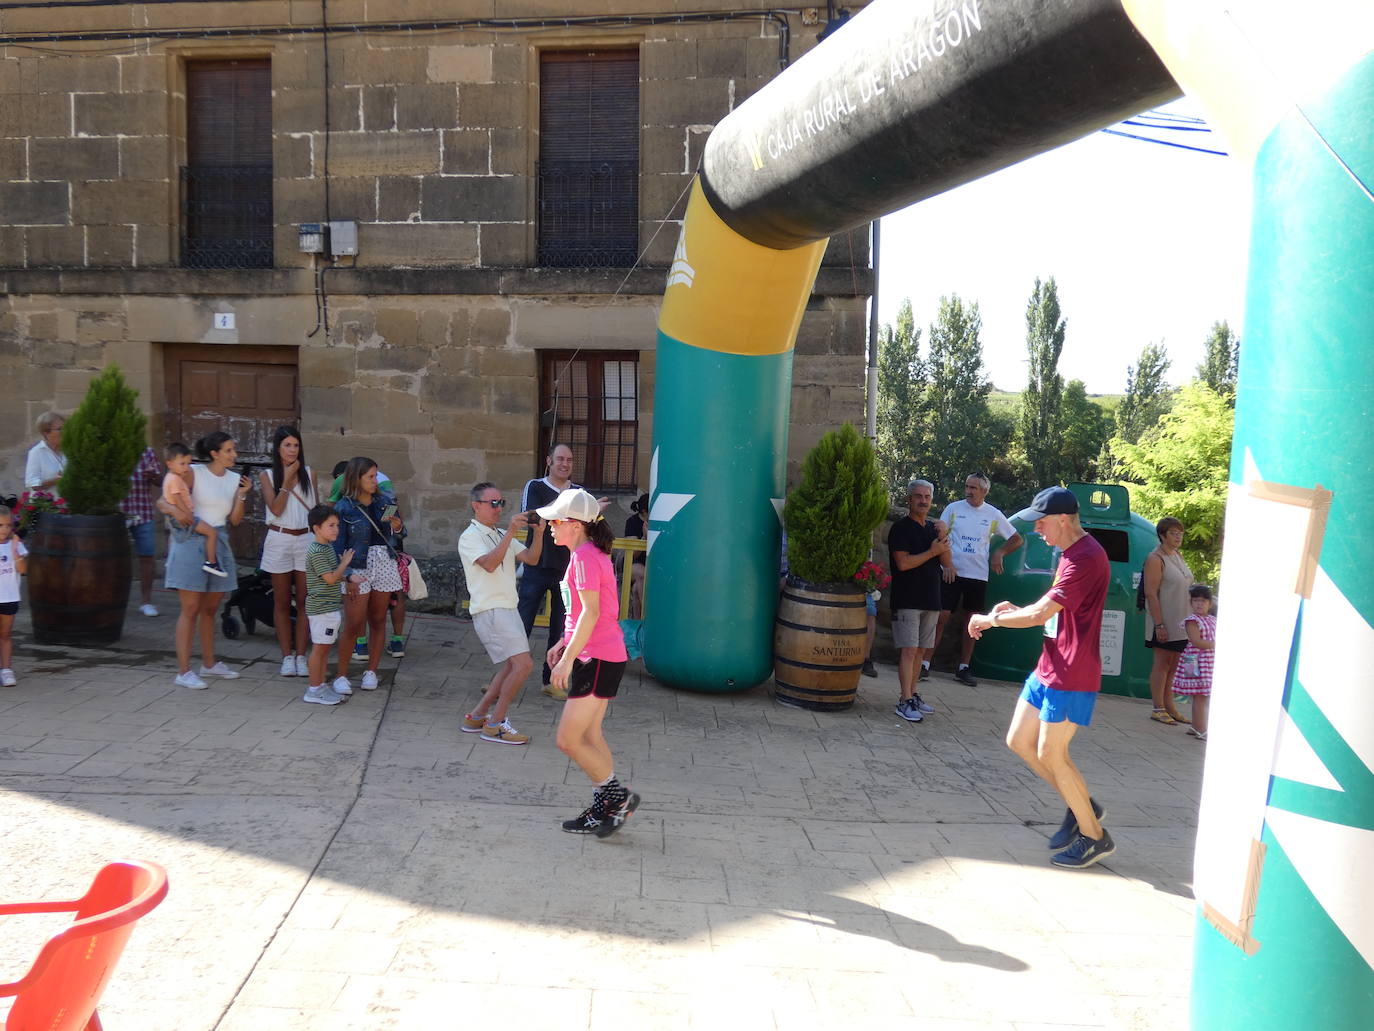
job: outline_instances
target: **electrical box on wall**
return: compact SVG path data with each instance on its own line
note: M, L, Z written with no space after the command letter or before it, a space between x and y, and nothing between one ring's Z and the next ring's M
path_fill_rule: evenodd
M356 256L358 252L358 225L356 221L331 221L328 223L330 252L334 257L349 256Z

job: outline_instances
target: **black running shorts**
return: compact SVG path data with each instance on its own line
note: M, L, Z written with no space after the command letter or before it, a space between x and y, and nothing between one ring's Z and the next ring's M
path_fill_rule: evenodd
M590 696L603 699L612 699L616 697L627 662L613 662L594 658L586 662L575 660L569 682L569 698L580 698Z

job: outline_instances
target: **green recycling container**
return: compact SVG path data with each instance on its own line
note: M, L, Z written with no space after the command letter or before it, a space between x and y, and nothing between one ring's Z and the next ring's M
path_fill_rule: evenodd
M1081 524L1105 549L1111 565L1111 579L1105 604L1100 642L1103 667L1102 692L1148 699L1151 653L1144 646L1145 613L1136 608L1137 590L1145 557L1158 545L1153 523L1130 511L1128 489L1117 485L1073 483L1067 485L1079 500ZM1060 554L1035 533L1032 524L1012 521L1027 543L1005 559L1003 573L989 575L988 604L1005 598L1020 606L1041 598L1050 587ZM1021 682L1035 666L1041 653L1042 630L1037 628L1002 629L984 636L975 649L972 665L976 676Z

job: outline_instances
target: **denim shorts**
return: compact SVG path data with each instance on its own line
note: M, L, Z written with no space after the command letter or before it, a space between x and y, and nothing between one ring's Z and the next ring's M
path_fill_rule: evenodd
M1032 673L1026 679L1020 698L1039 710L1041 722L1054 723L1068 720L1076 725L1085 727L1090 725L1098 695L1097 691L1068 691L1047 687Z
M129 526L129 531L133 544L135 554L140 557L153 557L155 550L155 539L154 522L146 521Z

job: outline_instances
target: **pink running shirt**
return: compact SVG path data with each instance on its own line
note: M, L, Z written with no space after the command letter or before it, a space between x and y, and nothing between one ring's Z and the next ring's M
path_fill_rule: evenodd
M594 658L612 662L628 661L623 636L618 620L618 587L610 557L590 541L586 541L572 553L568 569L562 584L566 616L563 640L565 644L571 641L577 621L583 608L579 591L597 591L600 599L600 613L587 644L577 658L585 661Z

